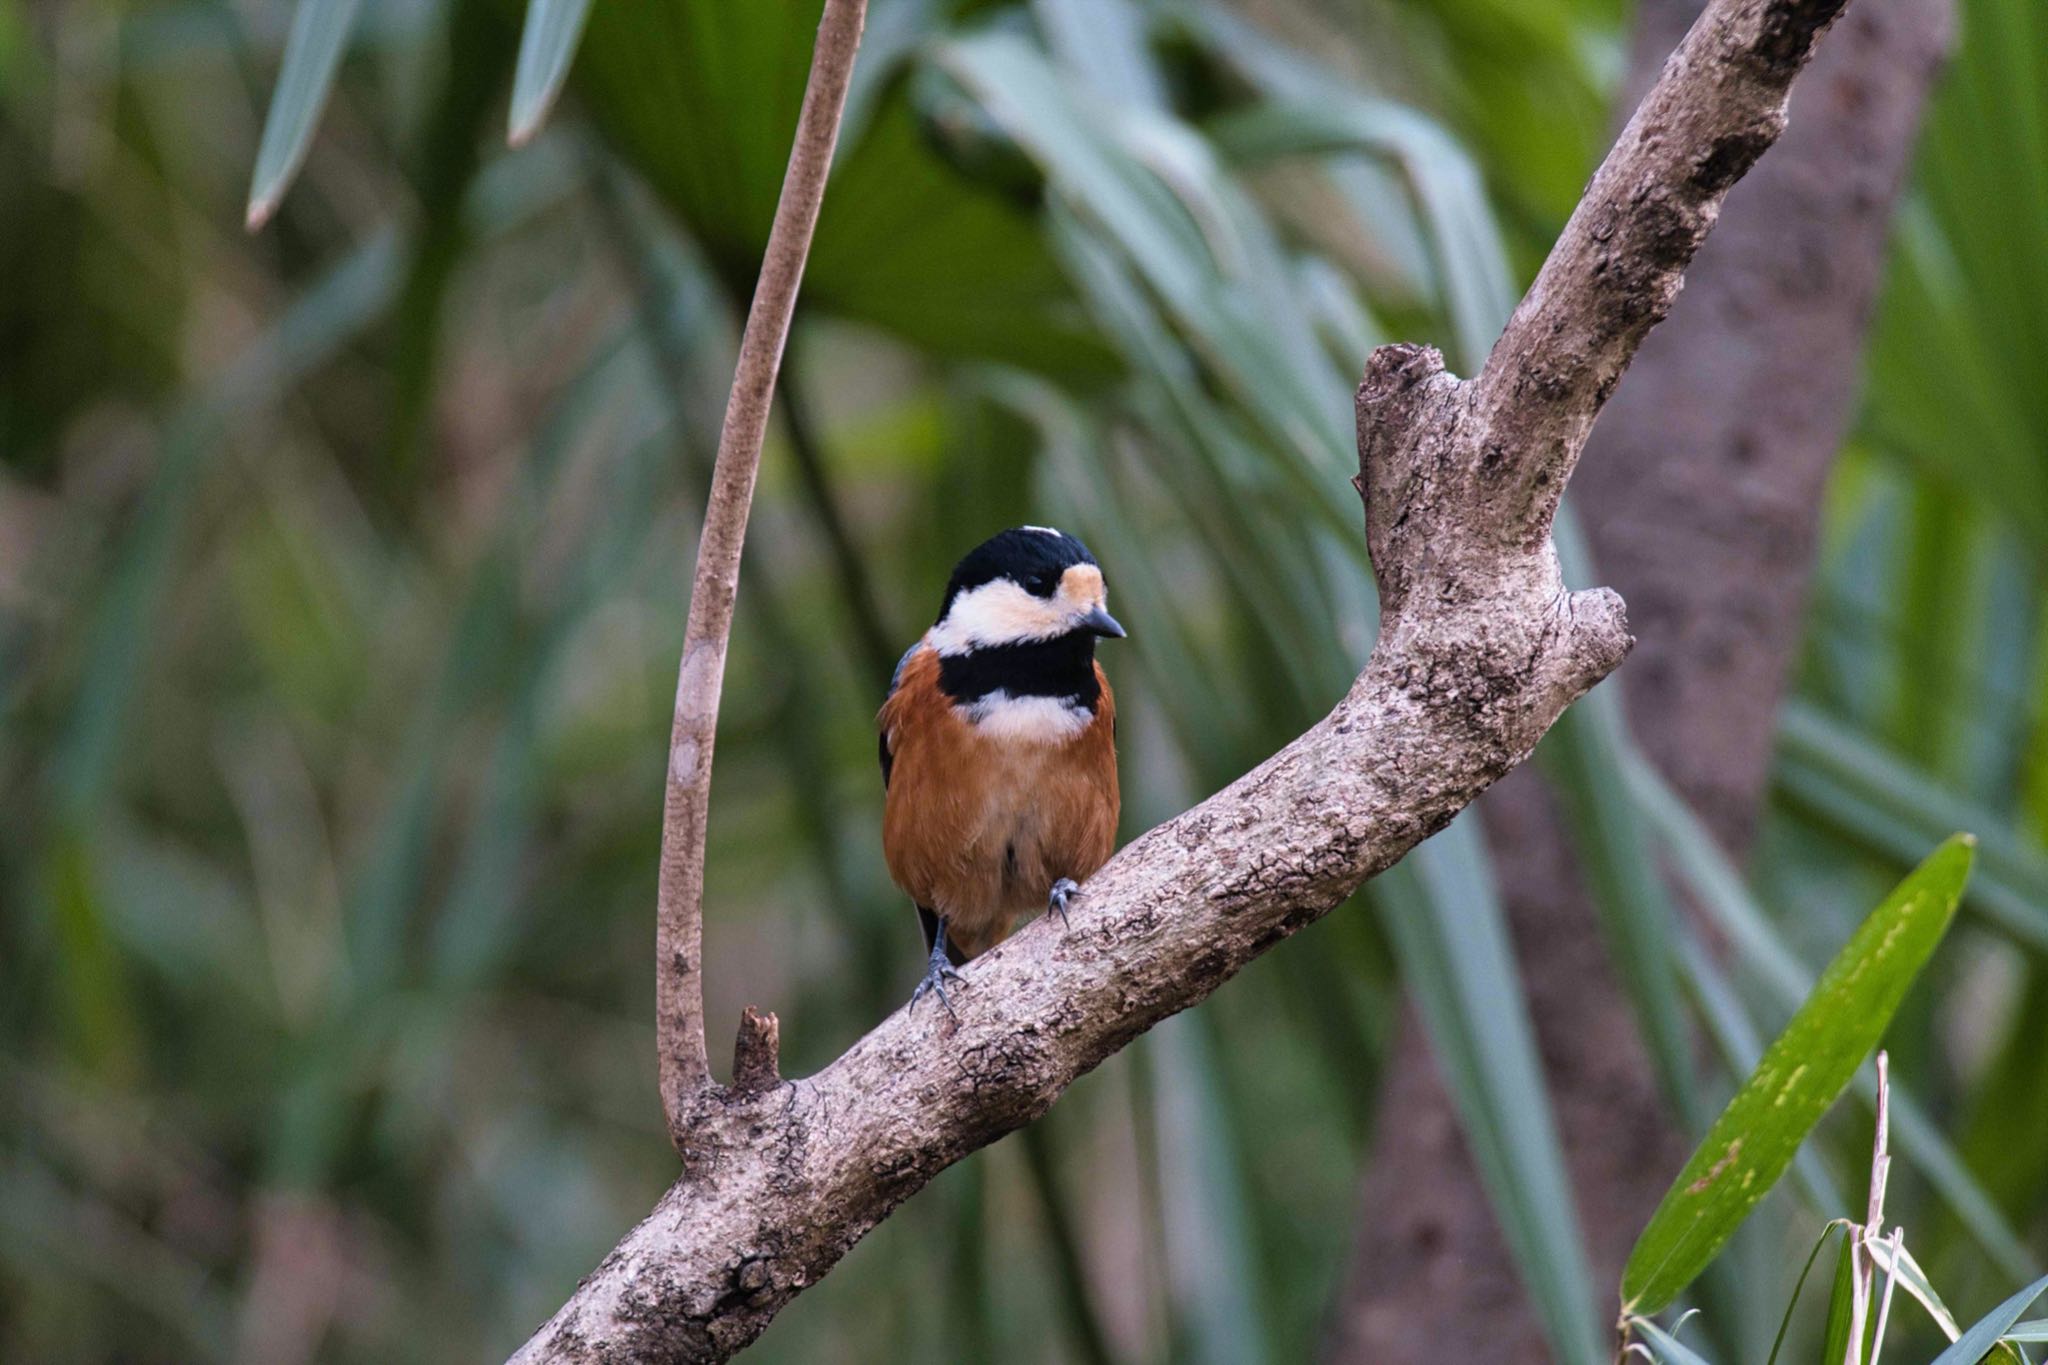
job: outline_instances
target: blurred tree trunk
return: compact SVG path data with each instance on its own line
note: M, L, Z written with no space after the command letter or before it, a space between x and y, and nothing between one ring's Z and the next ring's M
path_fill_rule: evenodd
M1880 278L1893 207L1904 179L1922 105L1950 40L1954 0L1859 0L1824 44L1792 102L1787 134L1732 194L1667 323L1651 335L1595 431L1571 499L1591 541L1602 580L1622 592L1639 642L1622 676L1638 739L1733 856L1747 853L1768 776L1776 708L1798 643L1824 485L1856 400L1862 338ZM1482 800L1599 1290L1607 1293L1635 1236L1690 1148L1666 1112L1549 796L1533 770L1524 767ZM1524 1299L1417 1020L1410 1014L1398 1040L1375 1151L1363 1181L1356 1247L1332 1314L1327 1358L1361 1362L1547 1358L1544 1339ZM1701 7L1697 0L1641 0L1625 109L1632 108Z

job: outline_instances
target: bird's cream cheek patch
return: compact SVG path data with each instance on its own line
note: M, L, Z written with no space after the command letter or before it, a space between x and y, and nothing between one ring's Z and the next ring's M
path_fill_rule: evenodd
M944 620L930 631L927 638L932 648L943 655L958 655L980 647L1048 638L1063 631L1065 612L1061 607L1035 596L1008 580L996 580L959 595Z

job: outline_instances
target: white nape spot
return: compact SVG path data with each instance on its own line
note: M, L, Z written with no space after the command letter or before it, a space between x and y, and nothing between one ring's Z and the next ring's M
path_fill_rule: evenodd
M1049 744L1065 741L1080 733L1093 720L1093 713L1070 698L1045 696L1012 697L1006 691L996 690L955 709L984 736L1016 742Z
M1071 628L1065 607L1035 596L1009 579L996 579L956 596L944 619L927 633L926 642L942 656L956 656L983 647L1050 639Z
M1022 530L1060 538L1064 538L1063 533L1055 528L1027 524L1021 527Z

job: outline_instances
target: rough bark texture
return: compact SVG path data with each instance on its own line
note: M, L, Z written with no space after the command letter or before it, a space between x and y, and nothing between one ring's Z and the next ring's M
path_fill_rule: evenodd
M1719 229L1695 262L1670 324L1652 336L1592 438L1572 499L1604 575L1626 596L1640 641L1624 678L1629 707L1640 741L1733 855L1747 851L1768 773L1776 708L1798 640L1823 487L1854 402L1863 330L1876 292L1892 206L1902 182L1921 106L1948 40L1954 0L1864 0L1829 40L1794 100L1788 134L1729 200ZM1482 807L1506 897L1598 1287L1614 1284L1630 1244L1690 1147L1669 1120L1551 802L1534 772L1521 771L1488 795ZM1544 1357L1545 1347L1468 1156L1417 1020L1405 1021L1383 1109L1390 1117L1361 1190L1363 1236L1332 1319L1331 1359L1364 1362ZM1698 0L1644 0L1634 56L1635 88L1648 84L1674 35L1699 12Z
M525 1361L720 1360L755 1338L784 1303L828 1271L855 1241L947 1165L1041 1114L1069 1083L1161 1019L1198 1002L1258 954L1317 918L1452 817L1523 758L1564 707L1617 665L1629 644L1619 599L1609 591L1566 592L1549 537L1551 515L1590 424L1644 335L1664 313L1726 190L1779 130L1788 86L1843 0L1714 0L1609 156L1480 377L1461 383L1425 347L1388 346L1373 354L1357 394L1361 495L1382 604L1381 633L1365 670L1328 717L1227 790L1136 840L1087 883L1068 930L1043 919L968 966L956 1013L898 1011L818 1075L758 1093L708 1092L683 1138L682 1177L515 1357Z
M667 1126L678 1153L683 1155L698 1106L711 1091L703 1015L701 928L705 852L713 751L744 540L771 403L813 232L817 221L865 16L866 0L826 0L789 163L745 327L719 443L698 550L669 745L657 898L656 995L659 1086Z

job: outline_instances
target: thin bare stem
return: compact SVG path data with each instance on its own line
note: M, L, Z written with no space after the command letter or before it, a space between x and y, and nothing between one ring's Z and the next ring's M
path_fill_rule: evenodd
M1888 1148L1889 1100L1888 1052L1880 1050L1876 1056L1877 1086L1872 1164L1865 1230L1867 1237L1874 1240L1881 1236L1890 1160Z
M669 751L657 905L657 1038L661 1095L668 1129L680 1155L685 1149L695 1103L711 1086L704 1026L701 955L705 849L713 748L741 557L769 410L808 252L816 224L865 15L865 0L826 0L791 156L744 333L721 435L700 543L683 650Z
M1888 1149L1888 1054L1880 1049L1876 1057L1877 1085L1875 1130L1865 1224L1851 1231L1851 1331L1844 1365L1865 1365L1864 1348L1871 1303L1876 1281L1876 1260L1870 1248L1882 1241L1884 1206L1890 1160ZM1889 1303L1890 1283L1888 1279L1885 1297Z
M1891 1255L1886 1266L1885 1286L1872 1337L1870 1359L1871 1365L1876 1365L1881 1353L1888 1322L1889 1312L1898 1280L1898 1267L1903 1254L1903 1228L1896 1228L1889 1240Z

